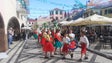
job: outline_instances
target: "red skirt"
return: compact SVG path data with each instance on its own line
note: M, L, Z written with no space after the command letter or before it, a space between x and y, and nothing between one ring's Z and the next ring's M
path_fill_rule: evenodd
M54 47L52 43L50 42L46 42L44 46L43 47L43 51L48 52L53 52L54 51Z
M38 39L39 44L41 41L41 36L43 35L39 34Z
M41 40L41 45L44 46L46 41L46 40L43 36Z
M62 49L62 52L67 53L68 53L69 49L68 45L69 47L69 44L65 43Z
M85 43L81 43L81 54L86 54L86 44Z
M70 42L69 47L69 49L75 49L76 47L76 43L77 42L74 41Z

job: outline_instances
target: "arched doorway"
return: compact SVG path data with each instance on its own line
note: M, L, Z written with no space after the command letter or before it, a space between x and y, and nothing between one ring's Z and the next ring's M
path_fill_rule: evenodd
M5 52L7 48L6 45L7 47L5 40L6 40L5 37L5 32L4 23L1 13L0 15L0 52Z
M16 17L13 17L9 20L7 30L10 28L13 28L14 32L13 40L15 41L20 39L18 38L20 35L20 26L19 22Z

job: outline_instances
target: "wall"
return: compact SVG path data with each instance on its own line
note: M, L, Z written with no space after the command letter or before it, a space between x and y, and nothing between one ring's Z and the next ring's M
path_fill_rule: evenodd
M22 21L22 20L17 18L16 7L16 0L0 0L0 11L1 15L3 18L4 23L5 27L5 41L3 41L3 44L5 51L9 48L7 48L7 42L8 44L7 39L7 29L9 20L13 17L16 17L17 19L18 21L19 19L20 27L22 23L24 23L24 21ZM4 44L4 42L5 42L5 43Z

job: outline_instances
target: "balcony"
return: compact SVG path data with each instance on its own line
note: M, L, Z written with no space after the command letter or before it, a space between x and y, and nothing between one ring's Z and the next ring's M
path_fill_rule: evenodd
M27 9L24 8L18 0L16 6L16 11L20 13L24 13L27 14Z

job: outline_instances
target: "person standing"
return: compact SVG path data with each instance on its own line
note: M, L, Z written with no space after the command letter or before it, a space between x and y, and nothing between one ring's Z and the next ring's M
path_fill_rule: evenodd
M54 37L55 41L55 45L54 43L55 50L54 54L56 54L57 47L58 48L60 49L59 53L60 51L60 55L61 53L62 42L60 41L62 41L61 37L60 30L56 30L55 39Z
M68 53L69 51L68 47L69 47L70 38L68 37L66 33L65 33L63 38L62 41L64 45L62 49L63 54L63 58L61 59L65 59L65 57Z
M10 44L12 44L14 32L12 28L9 28L8 33L8 46L10 49Z
M33 35L35 39L38 39L38 34L37 30L34 30Z
M88 59L86 51L86 47L87 49L89 45L89 41L87 37L86 36L84 31L81 31L80 33L81 37L80 38L79 43L81 46L81 56L79 60L80 61L82 61L85 54L85 58L83 59Z
M26 39L26 35L25 30L22 30L22 34L21 32L22 36L22 39L25 40Z
M73 53L76 47L76 42L75 35L72 31L71 29L69 32L69 37L71 41L70 40L69 49L71 58L73 58Z
M51 35L51 31L49 30L48 29L47 34L44 35L45 39L45 46L44 44L43 49L45 53L45 58L49 58L48 57L47 55L49 51L50 53L50 57L54 57L52 53L53 53L54 49L52 36Z
M40 43L42 47L45 45L45 39L44 35L46 34L45 30L42 30L42 33L38 36L40 36Z

